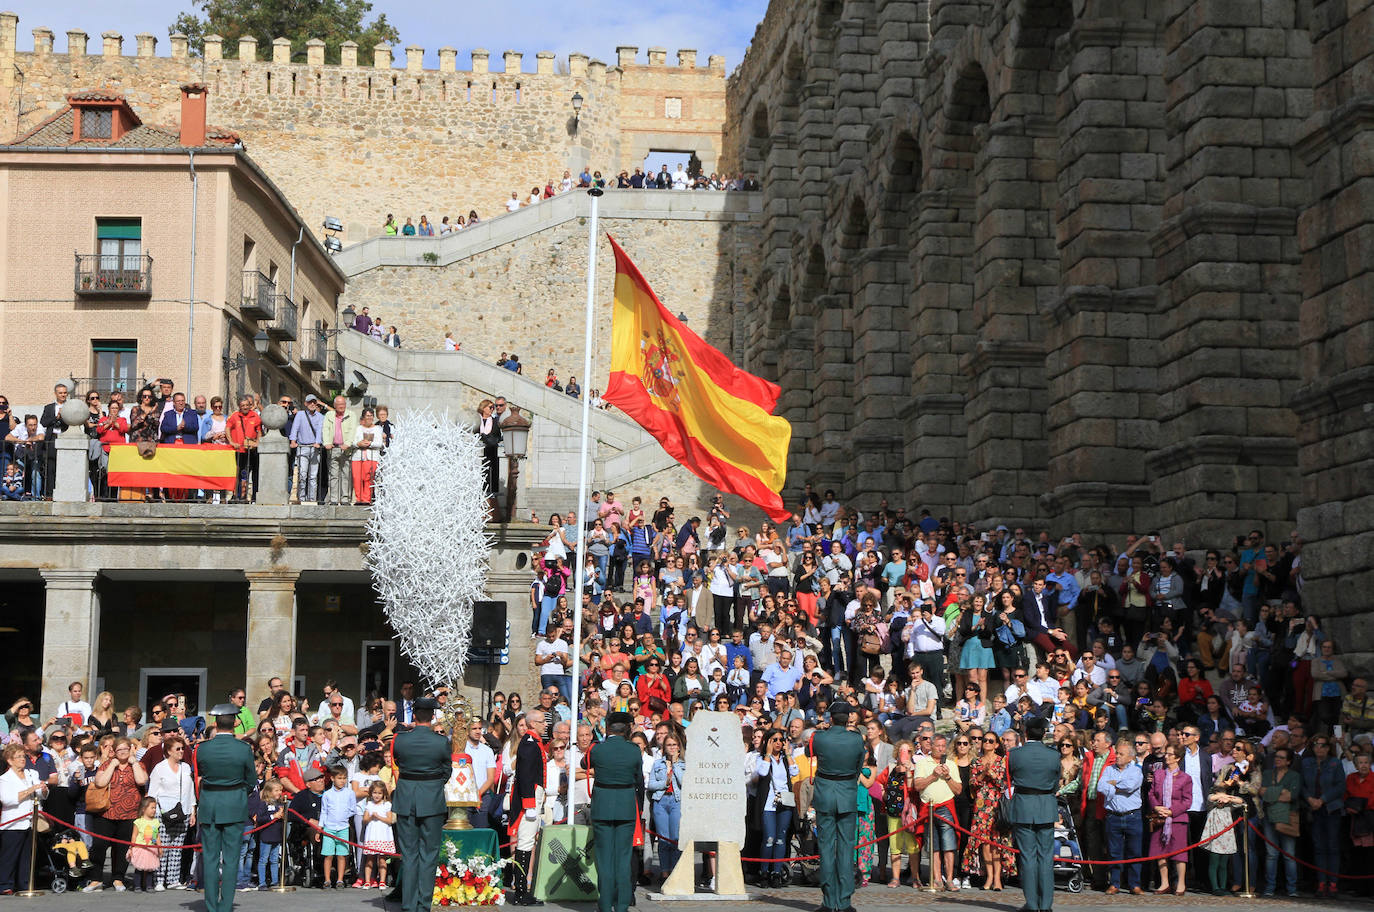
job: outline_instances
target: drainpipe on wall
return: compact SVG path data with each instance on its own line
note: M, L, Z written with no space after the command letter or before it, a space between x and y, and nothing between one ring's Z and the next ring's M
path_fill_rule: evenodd
M192 372L193 364L195 285L197 229L198 179L194 164L194 150L188 150L188 155L192 185L190 249L188 311L187 373L184 383L185 388L193 388L194 381Z

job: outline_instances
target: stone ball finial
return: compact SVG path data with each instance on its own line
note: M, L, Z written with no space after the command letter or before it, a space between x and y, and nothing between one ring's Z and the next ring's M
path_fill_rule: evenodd
M275 403L262 408L261 421L264 427L275 430L281 430L285 427L288 417L287 409Z
M60 416L64 424L70 428L84 425L90 416L90 410L86 403L81 399L70 396L60 409Z

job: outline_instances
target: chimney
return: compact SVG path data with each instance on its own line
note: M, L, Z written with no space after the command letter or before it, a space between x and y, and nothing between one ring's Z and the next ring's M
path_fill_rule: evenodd
M204 84L190 84L181 86L180 145L187 147L202 147L206 145L207 104L208 86Z

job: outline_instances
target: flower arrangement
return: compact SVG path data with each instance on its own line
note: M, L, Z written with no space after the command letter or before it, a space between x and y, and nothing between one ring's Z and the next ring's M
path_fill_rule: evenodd
M457 844L447 841L444 844L444 857L437 869L433 899L435 904L442 906L477 906L504 905L505 899L501 878L501 862L485 856L466 859L459 856Z

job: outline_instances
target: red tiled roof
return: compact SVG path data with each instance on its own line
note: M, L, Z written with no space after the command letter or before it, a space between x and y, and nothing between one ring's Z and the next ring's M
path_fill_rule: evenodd
M83 148L107 147L112 148L127 148L172 149L183 148L177 126L139 124L114 141L104 140L85 140L73 142L75 111L71 106L67 106L13 142L11 146L50 148L64 147ZM206 146L218 146L231 147L241 142L241 138L232 131L211 127L207 131Z

